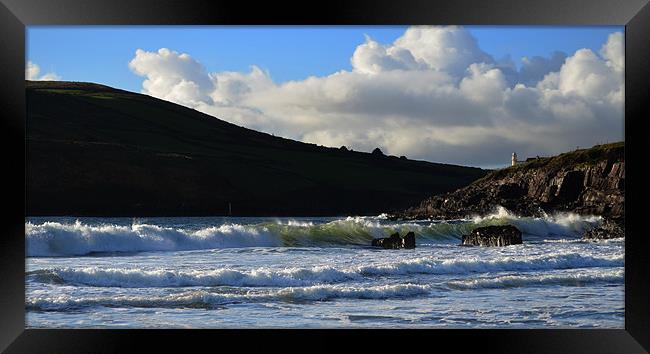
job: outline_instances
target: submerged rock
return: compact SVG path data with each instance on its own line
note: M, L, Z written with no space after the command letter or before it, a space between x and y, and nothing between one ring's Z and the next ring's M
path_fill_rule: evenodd
M597 240L617 238L624 238L625 236L624 228L618 224L608 219L600 226L587 231L583 235L583 239L590 240Z
M404 237L400 237L399 233L395 233L387 238L383 238L373 239L371 244L372 246L381 247L385 249L401 249L399 248L411 249L415 248L415 236L414 232L408 232Z
M517 228L511 225L507 225L503 226L489 226L476 228L468 235L462 235L462 245L481 246L505 246L517 244L522 244L522 234Z

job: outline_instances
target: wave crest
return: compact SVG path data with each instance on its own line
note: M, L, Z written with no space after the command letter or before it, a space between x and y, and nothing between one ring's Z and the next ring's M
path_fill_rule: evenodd
M416 233L416 243L457 243L462 235L470 233L475 227L512 223L526 235L545 237L552 236L577 237L600 222L600 217L588 217L571 214L560 214L543 218L528 218L518 217L501 208L495 214L466 220L440 221L390 222L381 217L353 217L320 223L291 220L284 222L267 222L245 225L230 223L207 227L197 230L185 229L134 222L130 225L117 225L113 224L91 225L77 221L73 223L45 222L38 224L26 222L25 229L28 256L74 256L105 252L179 251L241 247L341 246L350 245L368 246L373 238L385 237L395 232L402 234L412 231Z
M169 287L214 286L280 287L314 285L320 283L335 283L362 280L369 277L414 274L429 274L436 275L481 273L511 271L537 271L582 268L624 267L624 255L620 253L598 257L581 255L576 253L561 253L530 256L505 256L489 260L467 256L456 259L442 260L431 257L422 257L411 260L338 268L328 266L296 268L274 269L264 267L247 270L225 268L221 269L184 271L180 270L155 269L151 270L107 268L99 267L42 269L28 273L28 278L38 282L53 283L67 283L103 287Z
M448 282L447 285L453 289L462 290L518 287L546 285L567 285L580 286L586 284L602 282L623 284L624 280L624 269L617 269L603 272L599 270L595 271L582 271L570 274L550 274L528 275L509 275L486 278L478 278Z
M113 225L88 225L77 221L71 224L55 222L47 222L36 225L28 222L25 226L28 256L66 256L83 255L99 252L175 251L235 247L264 246L281 246L282 242L266 229L235 224L225 224L218 226L205 228L197 231L190 231L154 225L135 223L129 226Z
M54 311L66 311L77 308L100 306L125 307L174 308L182 307L203 308L210 308L231 303L244 302L260 302L283 301L287 302L300 301L325 301L335 299L382 299L412 297L428 294L431 287L427 285L407 284L397 284L395 285L385 285L361 287L334 285L320 285L305 287L292 287L258 292L236 293L216 293L203 290L195 290L161 296L126 296L122 295L109 297L105 296L73 297L62 295L55 296L41 295L28 298L26 302L27 309L31 310Z

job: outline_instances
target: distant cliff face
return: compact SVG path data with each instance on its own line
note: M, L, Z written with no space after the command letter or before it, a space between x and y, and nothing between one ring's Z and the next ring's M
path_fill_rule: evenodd
M553 157L539 159L493 172L466 187L450 193L435 196L425 200L420 205L394 214L397 218L461 218L469 215L490 213L499 205L522 216L538 216L546 212L569 211L581 214L600 215L622 225L624 217L625 168L624 155L624 143L611 144L596 146L590 149L578 150Z

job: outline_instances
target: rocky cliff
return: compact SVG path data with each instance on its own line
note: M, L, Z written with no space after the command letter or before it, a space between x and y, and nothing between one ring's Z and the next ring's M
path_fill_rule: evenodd
M598 145L588 149L577 150L552 157L540 158L518 165L494 171L464 188L445 194L437 195L423 201L419 205L400 212L393 213L393 217L407 219L446 218L460 218L477 214L482 215L492 212L499 205L522 216L540 216L548 212L564 211L601 216L623 228L625 179L624 142L603 145Z

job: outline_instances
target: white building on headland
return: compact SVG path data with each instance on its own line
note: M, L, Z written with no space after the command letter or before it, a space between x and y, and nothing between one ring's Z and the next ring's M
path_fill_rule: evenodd
M535 160L540 159L540 157L539 155L535 157L529 158L528 158L525 160L518 160L518 158L516 152L513 152L512 155L511 162L511 166L514 166L518 164L522 164L527 162Z

